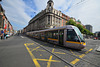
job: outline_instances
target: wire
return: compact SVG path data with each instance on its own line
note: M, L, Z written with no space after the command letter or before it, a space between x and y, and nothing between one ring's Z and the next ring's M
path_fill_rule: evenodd
M80 4L85 3L90 0L81 0L81 1L73 5L72 5L70 9ZM66 11L68 8L64 10L61 11Z

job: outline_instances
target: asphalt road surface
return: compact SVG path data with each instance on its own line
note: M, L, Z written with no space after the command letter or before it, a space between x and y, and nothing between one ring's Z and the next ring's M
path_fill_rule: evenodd
M75 50L70 48L66 48L61 46L52 44L45 42L32 38L31 38L24 36L20 35L18 36L13 36L8 39L4 40L0 40L0 67L100 67L100 52L98 51L96 51L100 45L100 40L92 40L90 39L86 40L87 45L85 49L79 50Z

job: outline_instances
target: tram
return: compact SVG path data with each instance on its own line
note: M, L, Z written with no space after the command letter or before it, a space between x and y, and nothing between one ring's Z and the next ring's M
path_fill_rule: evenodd
M84 40L82 35L80 31L77 27L70 25L66 25L68 26L59 27L50 29L35 31L27 32L26 34L31 37L42 40L48 42L59 45L67 47L81 50L81 49L85 48L86 45L85 40Z

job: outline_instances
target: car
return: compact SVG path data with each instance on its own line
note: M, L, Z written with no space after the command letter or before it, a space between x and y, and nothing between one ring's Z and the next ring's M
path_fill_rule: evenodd
M7 33L6 38L8 38L12 35L8 34Z
M95 37L94 36L94 40L97 40L99 38Z

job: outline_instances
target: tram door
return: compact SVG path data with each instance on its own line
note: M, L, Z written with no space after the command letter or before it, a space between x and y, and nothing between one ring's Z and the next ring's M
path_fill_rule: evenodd
M59 44L62 45L63 45L64 35L64 30L59 30Z

